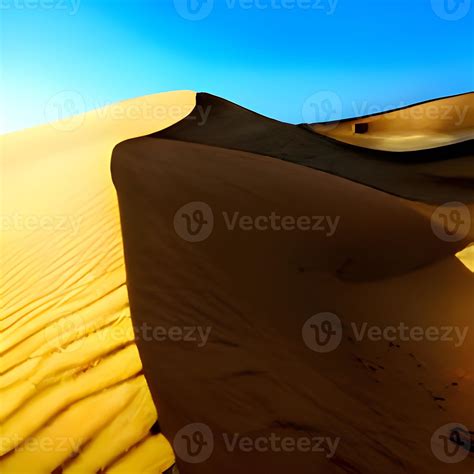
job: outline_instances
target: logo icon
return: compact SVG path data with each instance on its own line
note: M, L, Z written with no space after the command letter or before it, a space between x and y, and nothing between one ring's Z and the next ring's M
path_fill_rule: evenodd
M452 464L461 462L467 458L472 447L471 435L465 426L455 423L451 423L439 428L433 435L431 441L431 446L433 454L441 461L445 463Z
M191 21L199 21L204 19L208 17L211 13L213 9L214 5L214 0L174 0L175 8L178 13L183 19Z
M306 321L302 329L302 337L307 347L313 351L320 353L327 353L337 349L341 343L343 333L341 320L334 313L324 312L313 316Z
M212 431L207 425L200 423L195 423L186 426L177 433L174 439L173 445L176 456L185 462L192 464L197 464L207 461L212 455L214 448L214 439Z
M49 122L52 127L59 131L70 132L79 128L84 123L84 115L86 107L84 99L81 94L75 91L63 91L50 98L50 99L45 106L44 113L46 121Z
M62 318L45 328L44 333L44 337L46 342L57 350L60 350L65 353L69 352L73 352L80 349L83 343L82 339L87 335L86 325L82 317L77 318Z
M463 18L469 13L471 6L471 0L431 0L432 8L435 13L439 17L444 20L451 21L455 21L459 20Z
M458 242L467 237L471 229L471 215L468 207L462 203L458 202L450 202L438 207L432 216L431 223L432 229L435 235L440 239L447 242Z
M193 243L201 242L207 239L212 233L214 226L214 218L212 210L206 203L200 202L191 202L180 208L175 215L174 220L174 227L177 234L185 241Z
M331 91L321 91L314 94L307 99L303 105L302 111L303 121L308 124L319 123L334 122L326 125L327 129L331 129L336 128L342 115L342 102L340 97L335 93Z

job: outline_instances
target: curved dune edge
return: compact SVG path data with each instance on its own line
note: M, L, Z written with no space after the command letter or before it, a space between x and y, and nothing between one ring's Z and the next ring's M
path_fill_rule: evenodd
M62 466L65 472L95 472L99 470L114 472L162 472L174 463L172 449L161 435L150 435L150 429L158 417L144 378L141 374L142 366L135 344L126 288L122 243L116 196L110 177L110 156L115 145L124 140L148 134L167 127L187 116L195 105L195 92L183 91L148 96L119 103L60 122L2 136L0 142L2 153L2 230L0 234L2 253L0 336L0 471L11 473L50 473Z
M449 97L432 100L395 110L363 117L345 119L338 122L311 124L310 128L315 132L345 143L375 150L398 152L417 151L451 145L474 139L474 92ZM368 127L364 133L355 133L356 127Z
M205 93L198 93L195 107L190 116L168 128L153 134L149 138L178 141L267 156L331 174L408 200L440 205L448 202L459 201L466 203L474 203L474 169L472 165L474 159L473 140L448 146L403 153L394 153L349 145L313 132L306 126L297 126L270 119L222 98Z

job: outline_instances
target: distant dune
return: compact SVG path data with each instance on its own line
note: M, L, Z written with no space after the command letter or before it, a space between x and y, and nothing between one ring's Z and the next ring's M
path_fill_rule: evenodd
M180 473L402 473L473 472L472 454L459 464L444 464L434 456L430 440L438 428L452 422L474 429L474 377L472 317L474 302L473 226L460 237L441 239L431 217L441 204L463 202L463 219L474 218L474 179L472 126L447 126L443 132L432 121L425 138L412 139L409 152L380 151L380 140L399 143L391 129L363 128L365 139L353 138L355 120L342 122L339 136L322 125L290 125L268 119L218 97L184 91L134 99L53 124L2 136L2 253L0 337L0 471L8 473L161 473L173 466L175 447ZM357 341L353 326L398 326L401 322L409 326L470 328L461 343L420 341ZM231 452L224 441L237 433L253 441L273 435L292 440L322 439L325 452ZM328 354L313 351L304 336L307 318L327 311L339 317L343 331L339 347ZM186 427L196 422L211 429L215 448L208 458L197 464L183 456L183 444L199 441ZM309 217L311 229L260 230L242 225L272 215L291 218ZM204 239L190 228L210 225L209 209L214 222ZM456 100L468 105L467 121L472 119L472 95ZM403 123L405 137L417 135L416 124ZM155 328L168 337L151 336Z
M474 93L469 93L414 105L386 113L381 113L359 118L323 124L312 124L312 130L337 140L350 144L383 151L402 152L423 150L437 148L467 141L473 139L474 119ZM367 129L364 133L354 133L355 127Z

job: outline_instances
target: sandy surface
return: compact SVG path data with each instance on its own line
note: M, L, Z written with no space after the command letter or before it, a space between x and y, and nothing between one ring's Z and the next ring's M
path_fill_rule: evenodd
M474 217L472 141L424 152L389 155L344 145L307 129L270 120L210 95L178 92L131 100L61 122L0 137L2 176L1 244L2 254L0 336L0 470L11 473L163 472L175 462L170 442L174 443L181 473L394 472L434 473L474 471L472 456L453 466L438 461L430 441L436 429L452 422L474 429L472 402L474 394L474 335L469 330L460 346L448 341L357 341L352 325L444 327L471 328L474 298L473 227L463 238L449 243L434 234L430 220L437 206L448 201L463 201L470 216ZM313 231L228 231L223 212L252 216L323 216L327 227ZM255 440L273 435L296 441L323 437L324 452L229 452L222 438L238 433ZM179 207L195 201L206 202L215 215L214 229L207 240L194 244L180 238L173 222ZM310 316L329 310L343 322L340 347L326 354L314 352L302 339L302 329ZM181 430L191 423L203 423L212 431L215 447L209 459L194 465L184 460ZM205 330L205 343L176 338L176 330L191 328ZM145 326L167 331L166 338L145 338Z
M457 464L445 464L434 455L442 446L430 443L437 429L453 422L473 428L474 375L472 319L474 274L455 255L474 240L474 229L458 242L441 241L432 230L431 216L445 195L465 203L471 217L474 213L472 188L454 183L450 176L472 176L472 156L421 163L416 167L387 160L382 165L363 163L363 171L338 165L339 156L347 164L353 155L334 151L329 161L317 144L328 143L295 126L290 129L253 114L202 94L197 105L213 107L205 125L189 118L162 132L122 143L114 150L112 173L119 197L132 316L137 327L151 326L170 333L178 328L209 330L209 339L186 340L170 337L156 341L141 336L138 342L146 376L159 410L162 431L175 444L181 474L233 472L422 473L471 472L474 468L472 456ZM230 230L223 214L247 216L324 216L340 219L337 232ZM357 340L354 329L364 325L380 327L467 328L463 342L418 340ZM276 436L294 440L320 438L340 442L335 453L286 452L231 449L225 443L235 435L250 438L251 442ZM309 318L324 311L337 315L343 327L340 347L328 353L317 353L304 342L301 332ZM185 204L203 202L213 211L213 230L202 242L188 242L175 225L177 213ZM214 447L212 453L199 463L191 463L184 445L194 439ZM438 188L421 171L439 169ZM299 129L314 145L305 151L299 140ZM349 180L352 172L369 184L372 188ZM386 174L392 170L408 179L403 183ZM303 153L316 157L307 165ZM424 196L427 202L417 202L412 196ZM392 194L376 190L388 186ZM236 117L249 119L239 126ZM390 194L411 196L410 201Z
M218 97L199 92L196 106L190 116L171 127L152 135L152 137L198 143L222 148L239 150L273 157L336 175L403 198L437 204L460 200L464 202L474 202L474 169L472 165L474 154L473 140L438 148L404 153L386 152L353 146L313 132L308 126L296 126L269 119Z
M159 472L174 463L171 448L161 434L151 435L150 428L156 421L157 413L141 370L141 362L135 345L128 302L119 217L116 196L110 177L110 157L114 146L122 140L147 134L170 125L188 114L195 102L195 93L179 92L146 97L121 103L62 122L7 135L1 137L2 165L2 272L0 281L2 300L0 350L0 421L1 425L0 470L7 473L50 473L62 464L66 472L91 473L110 466L110 472Z
M408 107L399 110L375 115L325 124L314 124L310 127L316 132L343 142L350 144L378 150L401 152L412 151L449 145L473 139L474 135L474 92ZM369 125L367 133L361 134L354 133L354 126L361 123Z

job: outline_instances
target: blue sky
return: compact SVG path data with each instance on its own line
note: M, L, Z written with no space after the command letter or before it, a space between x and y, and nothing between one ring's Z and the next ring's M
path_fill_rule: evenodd
M72 114L128 98L170 90L187 89L211 92L277 119L298 123L307 120L307 98L328 99L336 102L334 119L362 114L474 89L474 3L468 0L89 0L0 0L1 30L1 91L2 131L17 130L52 120L49 104L53 98L71 94L82 99L63 108L63 113Z

